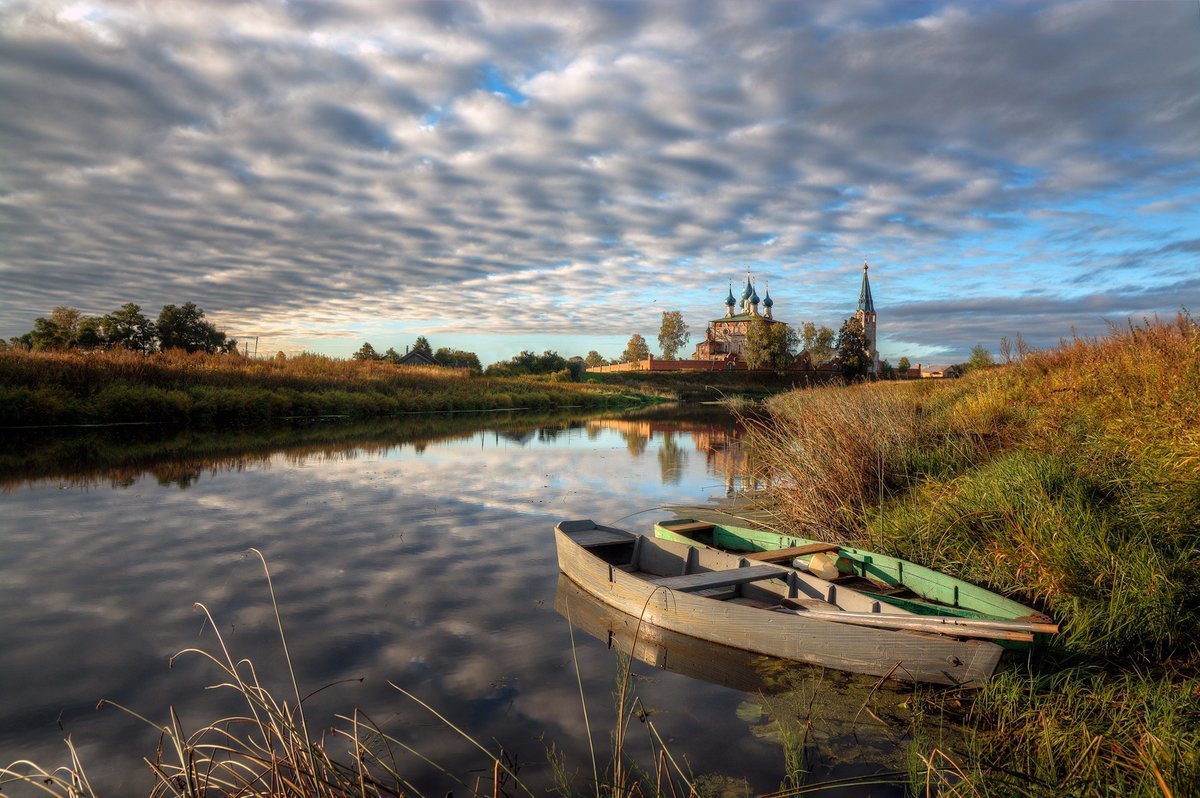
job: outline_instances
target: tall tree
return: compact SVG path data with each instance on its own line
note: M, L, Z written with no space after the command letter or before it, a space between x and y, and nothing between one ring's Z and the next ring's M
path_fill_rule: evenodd
M478 356L473 352L442 347L437 350L432 357L440 365L457 368L465 368L477 373L481 371L481 366Z
M905 372L911 368L911 364L909 359L906 356L902 356L899 360L897 366L898 370Z
M35 321L33 330L28 334L31 348L37 350L63 350L77 346L80 326L84 317L79 309L61 306L54 308L49 317L38 317Z
M589 368L592 368L607 365L607 360L595 350L590 350L584 360L585 365Z
M771 323L762 318L756 318L750 324L747 335L744 355L749 368L758 369L769 369L781 376L787 373L795 360L795 351L800 339L789 326L781 322Z
M824 325L819 326L811 322L805 322L801 328L800 345L803 350L808 352L811 363L815 366L827 362L834 355L836 334L832 329Z
M205 312L192 302L188 302L179 307L173 304L165 305L160 312L157 327L161 347L164 351L169 349L180 348L190 353L201 351L210 353L235 351L237 342L226 337L225 333L218 331L214 325L204 320Z
M401 357L402 357L394 347L390 347L382 354L381 359L386 360L394 364L399 364Z
M148 353L155 350L157 333L155 325L142 313L139 305L131 302L125 304L119 309L101 318L101 327L105 345L111 347L120 347L139 352Z
M663 311L662 320L658 340L662 354L662 358L666 360L675 360L678 352L690 340L690 334L680 311Z
M433 351L429 341L426 337L422 335L417 338L412 348L415 351L420 351L432 358L433 356Z
M352 356L353 359L361 361L373 361L383 359L369 342L365 342Z
M644 337L637 333L634 333L629 340L628 344L621 357L623 363L630 363L648 359L650 356L648 345Z
M837 355L841 366L844 379L848 381L852 381L868 373L871 368L870 358L867 352L867 341L861 322L854 316L845 321L839 332L837 340Z
M967 371L975 371L987 369L995 365L994 359L991 353L982 345L977 345L972 348L970 357L967 366Z

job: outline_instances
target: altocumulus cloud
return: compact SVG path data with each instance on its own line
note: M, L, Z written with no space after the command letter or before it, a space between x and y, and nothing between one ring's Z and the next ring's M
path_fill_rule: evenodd
M14 2L0 6L0 335L19 334L56 304L102 313L132 299L152 309L165 302L195 300L231 331L347 351L366 321L439 331L577 335L653 334L664 303L681 308L694 326L717 310L726 280L748 267L769 278L781 317L837 324L851 309L861 259L874 262L885 354L954 353L1018 330L1037 344L1103 328L1105 314L1169 313L1196 298L1194 226L1200 173L1197 13L1190 4L931 5L896 11L894 4L477 2L380 4L372 2Z

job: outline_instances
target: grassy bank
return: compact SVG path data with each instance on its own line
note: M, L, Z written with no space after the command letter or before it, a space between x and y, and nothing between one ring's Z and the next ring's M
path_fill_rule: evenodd
M105 352L31 352L0 350L0 426L129 422L155 422L208 424L237 424L300 416L341 415L358 418L426 411L544 408L569 405L602 406L637 403L646 399L627 389L529 379L498 379L473 376L464 371L334 359L316 355L260 360L231 355L187 354L177 350L148 356L117 350Z
M797 373L781 377L768 372L723 371L701 372L694 371L662 372L590 372L585 375L586 380L595 384L683 401L715 401L732 396L761 398L798 388L834 381L840 382L840 376L826 373Z
M1183 315L1175 321L1116 329L1103 339L1073 341L1015 364L976 373L962 380L808 390L775 397L768 404L774 420L757 428L754 443L776 478L770 494L781 524L869 544L1044 608L1063 624L1063 632L1029 662L1015 663L976 695L927 692L922 757L957 794L1189 795L1200 785L1200 329ZM936 731L940 722L965 725L968 743L939 750Z

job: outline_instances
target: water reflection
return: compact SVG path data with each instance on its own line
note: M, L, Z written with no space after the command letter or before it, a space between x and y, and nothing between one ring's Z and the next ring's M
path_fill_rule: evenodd
M874 678L830 671L705 642L640 621L599 601L560 573L554 607L558 614L606 646L656 669L732 689L747 694L727 723L747 730L756 738L782 747L794 773L784 775L795 787L816 782L858 778L876 780L901 771L904 766L901 752L909 719L898 709L905 691L893 684L877 686ZM902 783L875 785L873 795L904 795ZM846 786L846 795L865 795L860 786ZM821 794L839 795L833 790Z
M553 609L559 579L551 529L564 516L611 522L662 505L704 502L736 477L739 428L721 412L654 409L630 414L404 418L370 423L315 423L258 431L154 433L145 429L6 435L0 450L0 631L0 763L28 756L51 766L64 760L63 737L71 735L102 794L145 794L148 781L141 758L155 749L156 732L113 710L95 711L96 700L109 697L160 721L173 704L191 729L237 709L224 694L201 689L217 676L195 657L166 668L167 657L184 647L214 645L213 629L191 608L196 600L208 605L234 655L253 659L265 682L284 695L290 687L264 582L244 550L257 546L270 561L301 691L362 678L318 693L307 705L316 727L354 706L364 707L388 731L457 774L489 765L475 749L386 684L398 682L483 740L498 739L524 764L523 779L541 786L553 781L541 740L554 741L575 773L591 772L569 632ZM737 719L748 698L739 690L665 673L640 689L662 711L661 723L689 760L767 790L780 784L780 748ZM599 643L581 642L579 675L594 719L612 704L612 655ZM427 793L454 789L437 770L416 760L405 763L406 773ZM644 531L667 514L647 512L624 524Z
M559 574L554 610L574 625L612 649L631 655L637 660L663 670L748 693L775 693L789 688L791 679L805 666L703 641L646 623L604 604L578 586L564 574Z

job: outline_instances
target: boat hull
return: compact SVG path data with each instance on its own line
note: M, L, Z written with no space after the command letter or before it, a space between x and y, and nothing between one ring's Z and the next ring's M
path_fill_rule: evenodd
M628 535L630 554L639 558L630 564L645 571L649 559L652 573L668 573L674 563L682 573L688 558L686 545L645 538L637 555L636 536L621 530L599 526L590 521L561 522L555 529L559 568L581 588L616 609L664 629L743 650L844 671L932 684L973 686L989 678L1003 650L995 644L984 640L966 640L946 635L855 626L803 617L802 613L778 612L658 586L647 580L645 573L632 573L624 569L619 552L611 546L604 557L576 542L592 529ZM715 561L718 567L737 567L739 558L712 550L711 555L729 558L729 562Z

